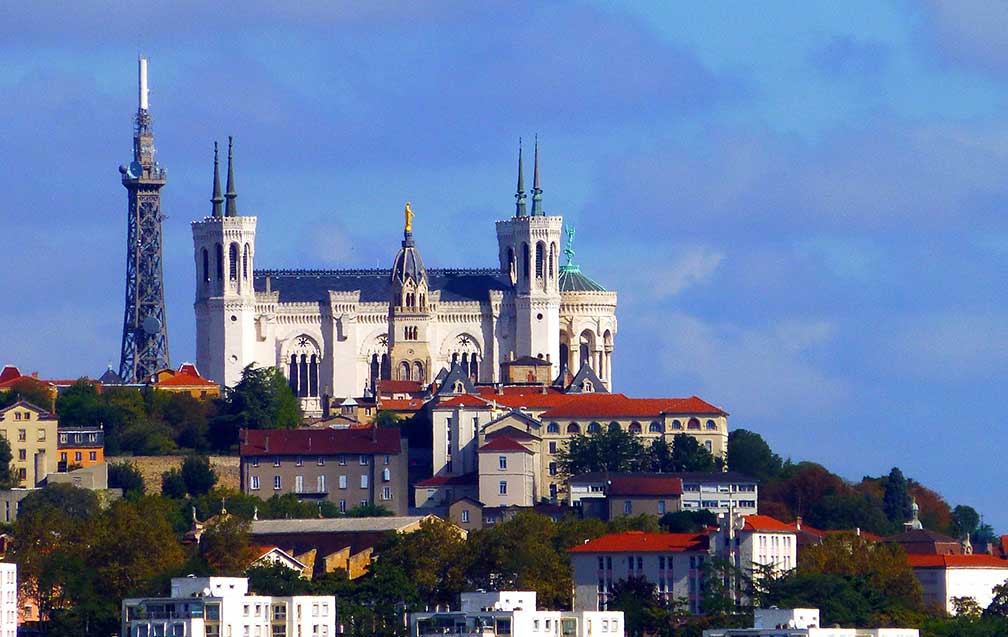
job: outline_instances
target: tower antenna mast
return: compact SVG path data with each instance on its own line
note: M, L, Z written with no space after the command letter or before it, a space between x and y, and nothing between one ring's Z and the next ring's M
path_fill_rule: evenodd
M151 125L146 57L138 59L138 107L135 119L132 160L129 165L120 166L121 180L128 193L126 288L119 375L128 383L144 383L159 370L170 366L164 297L160 189L166 184L166 172L155 160L154 138Z

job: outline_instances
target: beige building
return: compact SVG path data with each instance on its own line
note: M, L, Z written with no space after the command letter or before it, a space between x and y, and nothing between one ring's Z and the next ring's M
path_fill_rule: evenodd
M529 448L512 438L500 435L479 448L479 492L480 500L486 507L513 506L531 506L535 501L534 482L535 478L534 453Z
M43 409L25 401L21 401L0 410L0 435L7 439L13 456L10 466L23 487L35 487L48 474L56 471L57 458L58 422L55 416Z

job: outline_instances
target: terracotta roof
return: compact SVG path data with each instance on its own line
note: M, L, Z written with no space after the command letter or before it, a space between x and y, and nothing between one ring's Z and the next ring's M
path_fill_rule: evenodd
M423 406L423 401L419 399L402 399L378 398L377 407L381 410L404 411L419 411Z
M573 396L566 394L555 388L548 387L543 394L543 386L504 387L499 394L493 387L480 386L477 390L482 398L488 401L508 408L547 409L554 407L572 399Z
M377 388L378 393L414 393L423 391L421 383L417 381L407 380L396 380L387 379L383 380L379 380Z
M753 514L743 517L743 523L742 530L751 531L780 532L795 532L795 525L792 523L785 523L766 515ZM805 529L805 525L803 525L803 530Z
M415 483L414 487L463 486L469 486L478 484L478 472L472 472L463 475L453 476L434 476L425 480Z
M532 453L529 449L512 438L505 436L501 436L493 439L478 449L479 452L510 451L519 451L527 453Z
M697 414L725 416L726 412L695 396L688 398L630 398L622 394L611 394L590 393L569 396L567 400L542 414L543 419L554 418L656 417L666 413L673 414Z
M245 456L298 455L312 456L317 455L352 454L397 454L401 452L399 428L368 428L343 429L245 430L240 430L240 455Z
M0 383L4 383L11 380L21 377L21 373L17 367L13 365L5 365L1 371L0 369Z
M997 568L1008 569L1008 560L1004 560L994 556L985 554L954 555L908 554L907 559L912 568Z
M657 475L655 476L617 476L612 478L608 490L608 495L619 496L645 496L682 495L682 482L680 478Z
M646 533L638 531L628 531L623 533L607 535L569 549L569 553L611 553L634 552L632 553L706 551L709 545L709 538L706 534L698 533Z
M166 386L175 386L173 387L186 386L217 387L217 384L201 377L187 372L179 372L154 384L155 387Z
M41 380L33 376L23 376L14 377L0 383L0 389L5 389L13 387L23 382L43 386L53 386L49 381Z
M483 399L470 394L460 394L460 395L438 400L434 408L447 407L466 407L489 408L489 404Z

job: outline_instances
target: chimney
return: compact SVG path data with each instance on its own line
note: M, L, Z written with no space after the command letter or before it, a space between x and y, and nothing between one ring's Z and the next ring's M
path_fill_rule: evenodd
M800 531L803 529L801 528L802 522L802 518L799 514L799 516L796 516L795 523L795 525L796 531Z

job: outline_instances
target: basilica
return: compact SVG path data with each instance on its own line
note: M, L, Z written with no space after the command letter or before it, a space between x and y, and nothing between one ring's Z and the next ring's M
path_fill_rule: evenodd
M442 370L459 368L476 384L540 382L542 377L569 378L582 369L612 392L612 356L617 328L615 294L581 272L573 257L573 228L564 226L562 216L544 212L536 144L530 207L526 203L520 147L514 215L496 221L497 262L486 268L425 268L409 202L405 206L403 236L397 252L389 250L389 268L320 270L255 269L256 217L238 214L232 147L229 141L226 190L222 195L215 149L211 216L192 222L196 276L197 365L205 376L229 386L237 384L246 365L276 366L283 370L308 415L319 415L328 400L369 394L381 379L410 380L429 385ZM529 378L514 378L515 369Z

